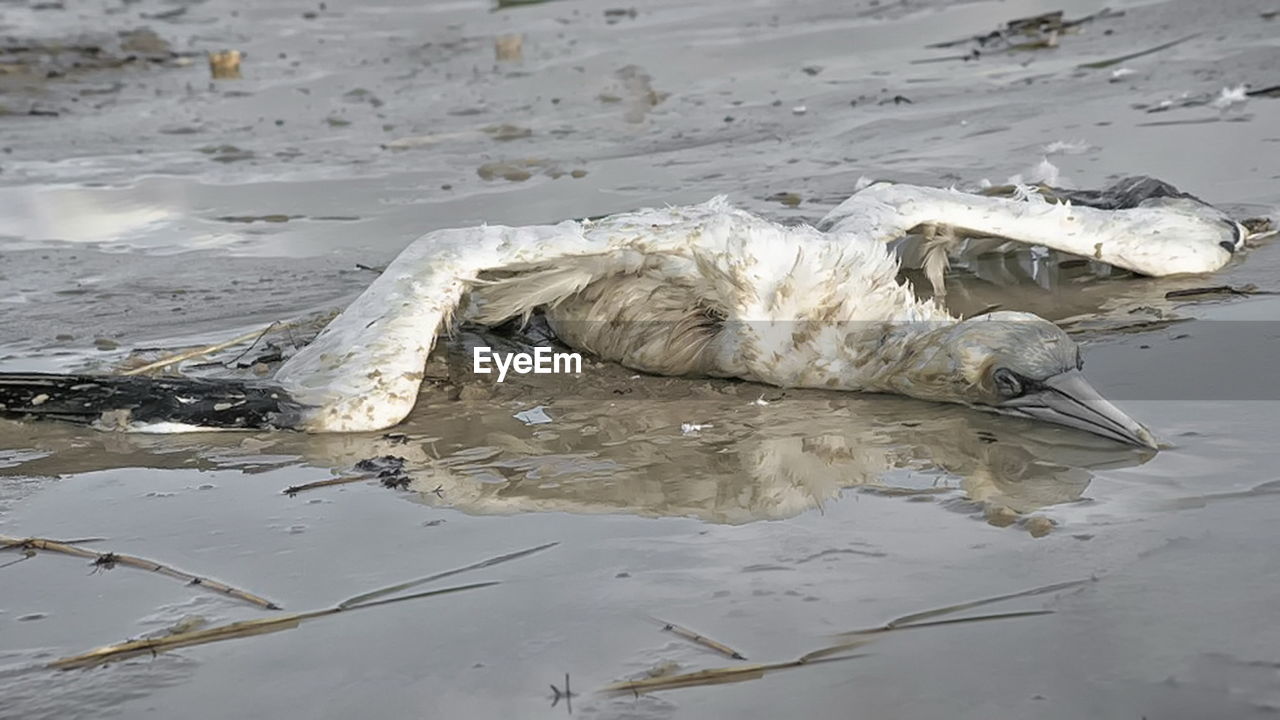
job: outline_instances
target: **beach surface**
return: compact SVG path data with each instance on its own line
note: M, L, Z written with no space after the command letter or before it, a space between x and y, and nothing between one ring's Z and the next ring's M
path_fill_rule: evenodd
M285 630L63 671L47 663L142 635L281 615L146 569L45 552L0 551L0 718L547 718L766 718L1270 718L1280 711L1280 556L1274 551L1280 506L1280 298L1280 250L1264 239L1215 275L1148 279L1026 249L959 262L948 278L952 310L1027 309L1059 322L1082 344L1089 380L1167 444L1153 455L1059 428L902 398L787 390L739 382L647 377L588 358L579 377L528 375L499 384L466 371L475 343L518 348L539 331L459 332L434 356L415 412L389 433L314 436L275 432L142 436L0 419L0 535L88 541L77 548L141 556L266 597L290 613L322 609L370 591L553 542L557 545L403 592L495 581L501 584L315 618ZM783 222L815 222L868 178L965 187L1020 179L1088 189L1137 173L1165 180L1241 218L1280 217L1280 95L1223 92L1280 84L1280 6L1273 0L1126 2L824 0L549 2L498 7L482 1L105 0L95 3L0 0L0 371L110 371L275 325L262 341L187 363L189 374L264 374L358 294L405 245L428 230L465 225L545 223L727 195L733 203ZM837 661L732 675L733 682L651 691L602 692L610 683L750 664L783 663L841 642L840 634L922 611L1072 581L1080 583L967 611L967 616L1040 610L1047 613L882 633ZM1059 10L1081 24L1008 43L970 41L1017 19ZM240 79L211 79L205 52L240 50ZM733 648L745 661L689 639L681 627ZM359 480L287 494L284 489L334 477Z

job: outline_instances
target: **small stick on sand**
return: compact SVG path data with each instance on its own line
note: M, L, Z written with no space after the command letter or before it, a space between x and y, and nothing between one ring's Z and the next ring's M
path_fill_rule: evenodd
M894 619L885 624L882 628L891 629L917 623L937 617L1011 599L1041 595L1081 586L1096 581L1092 578L1088 578L1052 584L998 596L990 597L931 610L914 613ZM847 636L866 631L854 631L842 635Z
M1030 617L1053 614L1052 610L1033 610L1031 611L1020 611L929 621L897 626L873 628L843 635L853 639L825 648L807 653L800 658L800 662L809 662L826 658L859 647L872 641L876 635L907 630L941 626Z
M663 626L662 630L671 632L694 643L711 649L733 659L746 660L747 658L739 652L726 645L695 632L689 629L649 615L649 618Z
M24 551L23 556L11 561L0 564L0 568L5 568L30 559L37 554L34 550L29 549Z
M489 567L533 554L556 546L560 542L551 542L530 548L498 556L468 565L359 595L342 602L336 607L343 609L370 604L374 599L440 579L473 570Z
M252 331L223 342L178 353L142 366L121 372L120 374L127 376L139 375L163 368L195 358L205 356L250 340L256 342L268 332L281 324L278 320L260 330ZM282 324L284 328L290 327L295 323L291 322Z
M607 693L638 693L755 680L769 672L834 661L865 657L861 654L849 654L850 651L870 643L881 635L902 630L966 623L1029 617L1052 614L1052 610L1034 610L944 619L932 619L940 616L1010 599L1034 596L1075 587L1094 581L1089 579L1052 584L1022 591L910 614L896 618L882 625L841 634L842 643L810 652L792 661L765 664L745 665L696 671L675 675L665 675L615 683L601 689Z
M277 604L259 596L230 586L215 580L194 575L147 559L110 552L103 553L85 549L67 543L41 538L18 538L0 535L0 549L41 550L60 553L93 560L95 566L108 569L116 564L126 565L154 572L184 581L255 605L268 610L277 610L282 609Z
M349 607L334 607L320 610L238 622L160 637L125 642L102 647L77 655L62 658L49 663L48 668L65 670L95 666L103 663L144 654L154 654L179 648L275 632L295 628L303 621L346 611L481 588L499 584L495 582L482 582L418 593Z
M609 693L629 693L637 695L646 692L740 682L758 679L770 672L801 667L807 665L859 658L865 655L844 655L811 661L801 659L769 664L745 665L696 671L677 675L667 675L615 683L602 688L600 692Z
M235 357L230 360L223 363L223 366L230 367L236 364L255 348L264 337L279 324L279 321L274 321L269 325L240 353Z
M1017 611L1004 613L937 620L939 617L995 603L1018 598L1036 596L1076 587L1095 581L1091 578L1047 585L1016 592L919 612L899 617L879 626L842 633L838 637L846 641L836 645L811 652L800 659L806 661L822 658L863 645L878 635L895 631L947 625L1027 617L1052 614L1050 610Z
M288 487L280 492L291 497L301 492L313 489L324 487L347 484L374 479L374 475L363 475L359 476L350 476L321 480Z
M1167 49L1171 48L1200 36L1202 33L1196 33L1144 50L1109 59L1076 65L1080 69L1102 69Z
M1190 288L1166 292L1165 299L1173 299L1206 295L1233 295L1237 296L1268 295L1280 294L1275 291L1260 290L1251 285L1241 287L1223 286L1217 286Z

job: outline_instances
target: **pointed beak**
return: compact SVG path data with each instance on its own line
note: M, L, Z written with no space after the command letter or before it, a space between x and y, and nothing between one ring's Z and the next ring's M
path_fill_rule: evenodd
M1100 395L1077 369L1048 378L1040 389L1002 403L995 408L1001 413L1040 420L1079 429L1120 442L1152 449L1158 449L1157 442L1149 431Z

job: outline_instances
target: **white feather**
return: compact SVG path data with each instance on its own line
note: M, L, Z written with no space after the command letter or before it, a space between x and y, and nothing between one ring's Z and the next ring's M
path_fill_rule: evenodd
M1225 110L1237 104L1243 104L1248 101L1247 90L1247 85L1242 84L1234 87L1223 88L1219 94L1211 103L1212 106L1220 110Z

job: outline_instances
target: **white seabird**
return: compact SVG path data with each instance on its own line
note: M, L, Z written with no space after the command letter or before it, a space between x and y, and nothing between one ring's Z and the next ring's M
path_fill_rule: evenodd
M1079 348L1060 328L1032 314L1004 311L959 321L933 300L921 301L898 278L899 266L886 243L920 226L942 226L1062 249L1154 275L1218 269L1243 239L1243 230L1209 213L1167 203L1120 210L978 196L939 189L882 183L867 187L831 212L822 231L807 226L785 227L730 206L722 197L697 206L636 211L599 220L524 227L487 226L433 231L411 243L353 303L282 367L270 385L241 381L0 374L0 412L87 421L129 430L170 432L216 428L282 427L314 432L359 432L386 429L404 420L416 402L427 357L439 337L459 320L492 325L541 310L564 344L638 370L659 374L731 377L780 386L901 394L1067 425L1129 444L1156 448L1150 432L1099 395L1084 378Z

